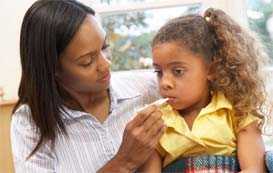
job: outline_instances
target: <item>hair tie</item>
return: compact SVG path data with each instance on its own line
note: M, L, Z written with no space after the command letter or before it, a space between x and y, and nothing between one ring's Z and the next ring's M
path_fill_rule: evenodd
M210 22L210 17L209 16L205 16L204 19L207 21L205 22Z

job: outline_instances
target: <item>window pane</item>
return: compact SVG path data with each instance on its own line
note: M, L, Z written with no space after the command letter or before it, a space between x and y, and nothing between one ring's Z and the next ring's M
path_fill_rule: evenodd
M249 25L251 30L253 30L258 36L262 42L262 43L270 58L273 60L273 1L271 0L247 0L247 12ZM266 82L266 88L268 92L268 100L271 105L272 101L273 93L273 78L272 80L273 72L273 67L270 67L270 66L265 69L268 73L266 77L267 81ZM272 135L273 133L273 115L266 118L268 119L266 122L264 127L265 129L265 134L269 134ZM267 150L272 149L273 144L273 140L272 136L270 137L264 136L266 148ZM267 111L270 111L270 107L269 110ZM273 110L273 105L272 108ZM271 114L273 113L272 111Z
M197 13L201 10L201 4L194 4L194 5L175 7L171 8L167 8L155 9L135 12L129 12L118 14L113 15L101 16L102 24L108 35L112 56L112 70L129 70L134 69L147 68L151 67L152 62L151 57L151 46L150 48L151 41L156 31L166 22L171 18L183 15Z
M257 33L266 49L267 52L269 56L273 59L273 1L271 0L248 0L247 3L248 8L247 11L249 25L251 29L252 30Z

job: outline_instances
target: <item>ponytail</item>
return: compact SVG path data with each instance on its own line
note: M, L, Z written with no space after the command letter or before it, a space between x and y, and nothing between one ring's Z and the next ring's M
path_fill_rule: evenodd
M223 11L210 8L205 12L204 17L210 30L215 34L217 49L212 61L211 70L216 78L212 82L212 89L214 90L223 92L228 99L232 102L237 115L244 115L252 112L255 115L259 115L262 107L265 101L265 89L263 81L260 75L260 62L264 62L265 55L256 45L258 41L251 36L240 26L226 14Z

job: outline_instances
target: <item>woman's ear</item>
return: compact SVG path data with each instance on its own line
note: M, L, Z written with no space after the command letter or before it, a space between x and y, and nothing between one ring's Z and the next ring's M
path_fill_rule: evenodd
M56 78L56 79L60 79L62 75L62 69L61 64L58 63L56 69L55 70L55 74L54 74Z
M60 75L61 77L60 73L60 72L61 71L57 70L54 75L55 75L56 79L60 79Z

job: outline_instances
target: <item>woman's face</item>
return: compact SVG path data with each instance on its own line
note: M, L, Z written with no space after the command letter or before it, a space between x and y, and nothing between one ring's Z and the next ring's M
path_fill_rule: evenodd
M73 38L60 57L60 69L58 69L57 74L58 79L62 86L69 91L80 93L87 93L89 94L102 92L108 89L110 80L110 62L107 58L107 50L106 37L105 33L102 28L96 20L95 16L88 15L76 33Z

